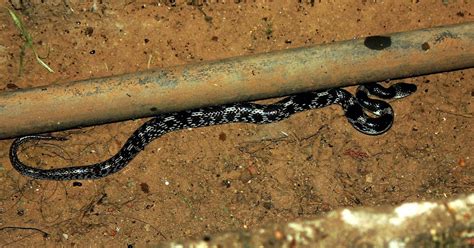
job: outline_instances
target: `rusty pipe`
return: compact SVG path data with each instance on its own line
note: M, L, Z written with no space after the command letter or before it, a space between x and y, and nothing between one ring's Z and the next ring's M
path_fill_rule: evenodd
M48 86L0 92L0 139L35 133L49 132L78 127L152 116L160 113L235 102L261 99L332 87L339 87L357 84L433 73L452 70L474 67L474 22L445 26L364 38L267 53L171 67L115 76L77 81Z

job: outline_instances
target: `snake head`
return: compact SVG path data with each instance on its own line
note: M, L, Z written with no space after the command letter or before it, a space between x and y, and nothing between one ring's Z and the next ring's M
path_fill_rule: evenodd
M390 86L393 87L395 90L395 96L392 98L396 99L403 98L410 95L416 91L417 90L417 86L415 84L411 84L402 82Z

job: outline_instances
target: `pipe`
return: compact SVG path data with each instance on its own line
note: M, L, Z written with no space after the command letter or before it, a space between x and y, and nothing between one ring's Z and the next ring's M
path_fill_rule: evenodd
M36 133L41 133L152 116L160 113L242 101L248 101L280 96L324 88L339 87L369 82L427 74L446 71L474 67L474 22L467 23L351 40L267 53L171 67L108 77L84 80L48 86L0 92L0 139Z
M346 208L335 210L312 219L299 220L286 223L274 223L268 224L248 230L240 230L218 233L198 239L164 241L149 247L158 248L197 247L203 248L212 247L346 247L472 247L474 241L472 237L472 228L474 224L474 194L458 197L460 198L440 201L425 201L404 203L397 206L383 206L375 208L366 207L362 208Z

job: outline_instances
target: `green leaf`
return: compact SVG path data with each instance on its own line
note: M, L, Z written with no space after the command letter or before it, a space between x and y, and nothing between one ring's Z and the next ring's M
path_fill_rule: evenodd
M8 11L16 27L17 27L21 34L25 42L22 46L20 52L20 63L19 74L21 75L23 70L25 51L26 48L28 47L32 49L38 63L50 72L52 73L54 72L39 56L36 51L33 44L33 40L30 34L29 34L22 21L16 14L12 9L6 8Z
M53 73L54 71L42 60L41 59L39 56L36 56L36 58L39 64L40 64L46 69L50 72Z

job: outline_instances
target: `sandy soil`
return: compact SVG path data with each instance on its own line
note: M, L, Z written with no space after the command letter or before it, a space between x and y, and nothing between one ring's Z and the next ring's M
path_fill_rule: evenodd
M234 124L179 131L166 135L150 144L124 171L101 180L74 182L49 182L33 180L20 175L9 165L8 150L12 140L0 140L0 245L24 246L45 245L83 246L93 241L102 246L154 244L166 240L203 237L207 234L234 229L251 228L269 223L314 217L335 208L357 206L395 205L402 202L453 197L473 191L474 183L472 153L474 143L472 134L474 83L474 70L470 69L405 79L418 85L419 90L412 96L392 103L396 113L396 121L392 129L384 135L371 137L360 134L348 124L338 106L298 114L285 121L268 125ZM229 1L199 5L179 2L175 5L143 0L139 1L100 1L95 5L90 1L42 1L12 1L32 35L39 53L56 72L50 73L36 63L30 50L26 56L24 74L18 75L21 38L5 9L0 9L0 90L10 90L144 70L148 68L162 67L323 43L407 30L473 21L474 1L431 1L319 0L313 4L302 1ZM60 143L28 144L23 151L25 161L43 166L86 164L102 160L114 154L128 137L145 120L136 120L68 131L71 141ZM4 1L1 6L12 6Z

